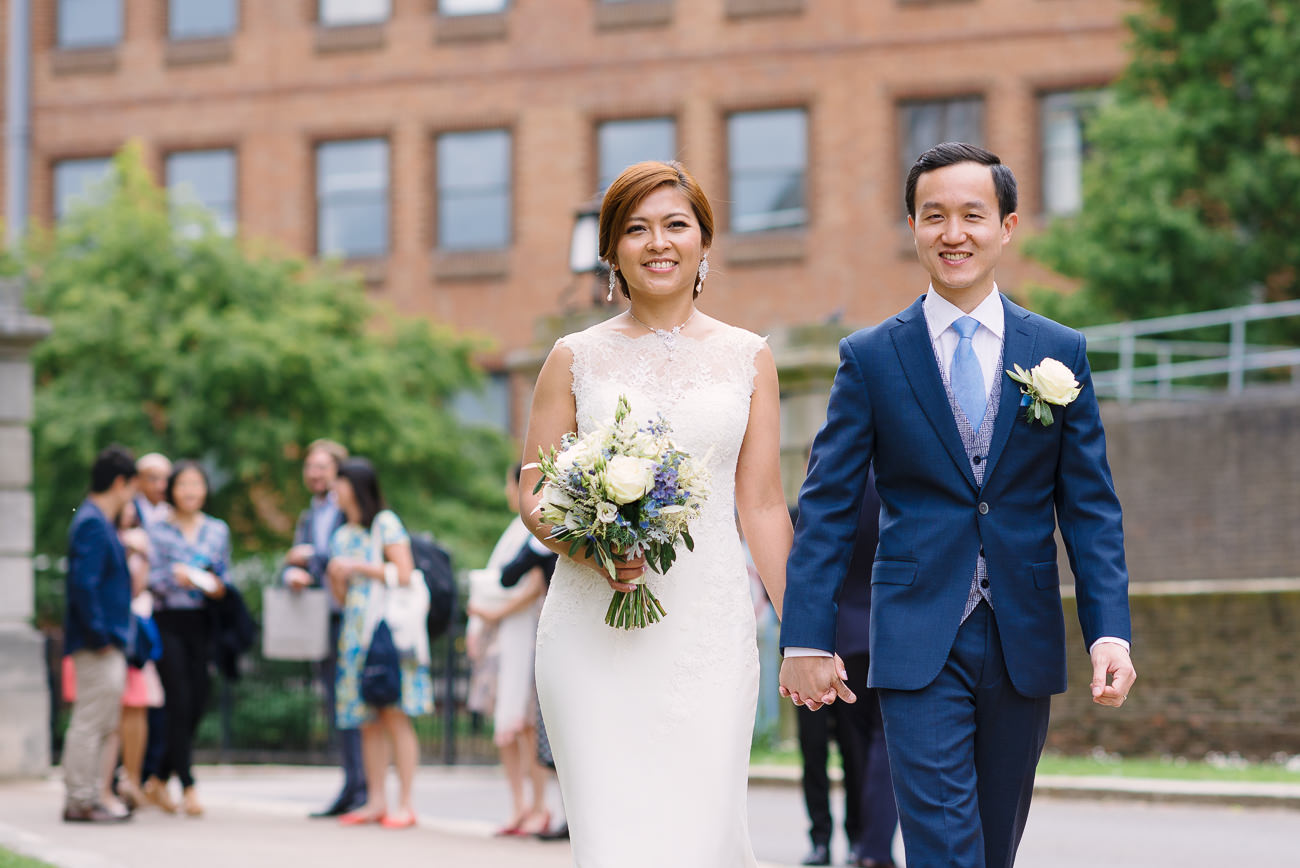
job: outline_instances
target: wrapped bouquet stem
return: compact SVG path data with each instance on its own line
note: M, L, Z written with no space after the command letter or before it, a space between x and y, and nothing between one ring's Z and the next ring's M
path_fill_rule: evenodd
M558 448L539 452L540 479L535 490L542 493L537 511L552 528L550 538L569 543L570 557L580 552L603 565L612 578L616 575L617 559L644 556L649 569L662 575L673 565L680 544L693 551L689 525L698 516L708 495L710 479L703 463L695 460L672 441L670 424L662 416L641 426L633 421L627 396L620 396L613 420L584 435L566 434ZM614 592L604 622L621 629L641 628L656 622L667 613L646 582L648 573L638 579L632 592Z

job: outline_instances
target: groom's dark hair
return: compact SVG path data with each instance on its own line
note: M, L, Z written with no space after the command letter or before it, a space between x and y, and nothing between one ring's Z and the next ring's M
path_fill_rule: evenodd
M998 156L983 148L972 144L956 142L945 142L931 148L920 155L912 166L908 174L905 187L906 206L909 217L915 218L916 211L915 194L919 178L922 174L962 162L973 162L991 167L998 202L1000 220L1016 211L1018 202L1017 182L1010 168L1003 164Z

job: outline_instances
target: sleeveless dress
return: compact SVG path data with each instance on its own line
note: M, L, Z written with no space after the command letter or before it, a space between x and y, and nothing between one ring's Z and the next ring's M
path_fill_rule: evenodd
M711 469L712 491L693 527L694 553L683 549L666 575L648 572L648 583L668 613L663 621L627 632L604 624L612 591L601 575L561 555L539 621L536 664L537 688L569 822L574 864L580 868L745 868L756 865L748 833L746 793L759 670L753 605L734 513L735 466L747 426L761 337L732 326L701 340L679 336L672 347L655 334L632 338L599 326L560 340L573 353L572 376L579 435L612 418L620 393L629 397L633 419L643 424L662 412L678 445Z

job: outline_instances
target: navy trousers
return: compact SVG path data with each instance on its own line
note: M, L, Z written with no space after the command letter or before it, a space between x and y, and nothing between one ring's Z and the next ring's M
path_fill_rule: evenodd
M1012 868L1030 806L1035 771L1046 737L1051 697L1028 698L1016 692L1007 674L996 620L988 604L982 601L960 629L945 665L933 683L918 691L879 690L879 695L908 868Z

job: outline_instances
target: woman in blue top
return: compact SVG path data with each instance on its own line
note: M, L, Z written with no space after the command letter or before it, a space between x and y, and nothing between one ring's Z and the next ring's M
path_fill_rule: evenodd
M183 790L183 811L193 817L203 813L196 791L192 768L192 744L209 696L212 630L207 601L225 596L230 558L230 532L226 523L202 512L209 489L207 475L196 461L180 461L175 464L167 485L166 498L173 508L170 518L150 524L149 534L154 550L149 582L155 600L154 618L162 640L163 654L157 665L165 694L166 752L157 778L151 778L145 785L145 795L159 805L176 810L165 788L172 772L179 777Z
M372 464L364 458L351 458L341 463L334 489L337 502L347 521L332 534L327 575L332 592L343 607L336 685L336 724L338 729L360 728L368 797L366 804L340 818L347 825L377 822L389 828L412 827L416 822L411 803L411 790L418 757L418 744L411 717L432 712L433 688L427 661L404 653L401 663L401 698L397 705L378 708L367 705L360 696L360 679L370 640L367 630L369 608L384 604L385 563L394 566L398 583L405 585L412 579L413 563L408 534L396 514L386 508ZM390 742L399 780L399 807L395 813L387 810L384 780L387 771Z

